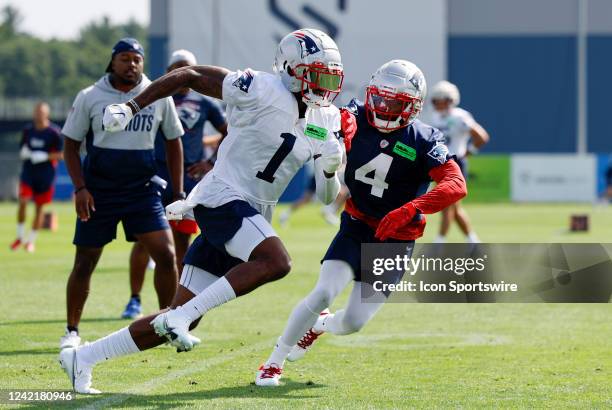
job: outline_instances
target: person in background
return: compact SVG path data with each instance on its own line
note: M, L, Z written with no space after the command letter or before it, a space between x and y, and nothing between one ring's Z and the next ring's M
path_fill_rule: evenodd
M431 99L434 110L429 122L432 126L439 129L444 135L446 144L451 154L456 156L456 160L465 178L467 179L468 158L469 154L476 154L480 148L488 142L490 138L488 132L478 123L474 119L471 113L459 107L460 95L458 87L447 81L442 81L435 84L431 93ZM444 243L451 224L455 220L469 243L479 243L480 239L473 229L469 217L459 200L443 210L439 233L433 242L438 243Z
M182 88L173 98L175 106L185 132L181 138L183 146L184 172L184 189L187 195L197 183L213 166L212 160L205 159L203 136L206 123L210 122L223 138L227 133L227 125L224 113L217 100L198 93L188 88ZM130 281L131 297L122 314L123 319L134 319L140 317L142 313L140 294L142 289L147 267L152 262L144 244L137 242L133 246L130 258ZM197 233L197 225L195 221L186 219L178 221L169 221L174 239L178 272L182 270L183 258L189 245L191 236ZM155 154L157 165L157 175L170 182L163 134L158 132L155 144ZM168 63L167 72L183 67L197 65L196 57L190 51L181 49L173 52ZM173 202L173 188L171 182L162 192L162 203L164 207Z
M57 162L62 159L63 140L61 136L60 128L49 120L50 109L48 103L40 102L34 107L33 118L33 123L24 129L22 139L20 143L20 157L23 161L19 187L19 202L17 218L17 234L9 249L16 251L22 244L27 252L34 252L37 235L42 223L44 206L52 201L53 196ZM35 214L30 233L26 240L25 231L26 209L29 200L35 201Z
M161 202L161 183L156 175L154 145L158 128L163 131L174 199L186 198L183 189L183 152L180 138L184 132L171 98L160 99L135 115L121 132L110 132L103 124L105 109L109 104L125 102L144 90L151 82L144 74L144 48L134 38L123 38L114 45L106 73L94 84L80 91L75 100L62 130L65 140L64 156L69 174L75 187L76 227L73 243L76 247L75 261L67 284L67 325L65 334L60 341L60 349L79 346L80 342L78 327L89 291L90 279L106 245L116 238L118 223L122 223L126 240L142 242L155 261L155 287L160 308L170 305L178 286L178 275L172 235ZM82 143L86 143L87 155L81 162L80 152Z

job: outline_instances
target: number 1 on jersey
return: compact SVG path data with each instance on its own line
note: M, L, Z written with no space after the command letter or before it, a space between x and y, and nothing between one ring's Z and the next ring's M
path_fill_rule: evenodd
M270 183L273 183L275 179L274 175L280 166L282 162L288 155L292 150L296 140L296 136L292 134L288 133L283 133L279 136L283 139L283 141L263 171L257 171L256 177Z
M389 171L393 159L389 154L381 153L370 161L359 168L355 170L355 179L368 185L371 185L371 194L377 197L382 198L385 189L389 188L389 184L385 182L386 177ZM366 175L373 171L374 173L373 178Z

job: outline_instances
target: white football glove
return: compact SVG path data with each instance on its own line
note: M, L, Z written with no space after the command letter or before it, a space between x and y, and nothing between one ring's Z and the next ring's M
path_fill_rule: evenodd
M331 174L338 170L342 163L342 159L343 153L342 148L337 138L331 137L322 145L320 155L321 153L321 157L317 160L321 161L322 169L327 173Z
M130 107L126 104L111 104L106 107L104 111L103 122L103 126L104 130L111 132L116 132L124 130L127 125L131 120L134 116Z
M31 151L27 145L24 145L21 149L19 155L20 159L25 161L26 160L30 159L32 151Z
M186 219L195 220L193 214L193 210L194 206L189 203L185 200L179 200L170 204L165 208L166 216L168 220L181 220Z
M33 164L37 164L45 162L49 160L49 155L47 152L43 151L31 151L30 156L30 160Z

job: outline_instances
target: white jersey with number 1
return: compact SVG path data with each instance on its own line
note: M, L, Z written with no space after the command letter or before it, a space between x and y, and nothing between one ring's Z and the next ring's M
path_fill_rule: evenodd
M302 166L318 154L323 143L330 138L335 138L335 134L340 128L340 116L338 108L333 106L317 109L307 109L305 117L300 120L296 98L285 87L277 75L247 69L227 74L223 82L222 97L227 106L228 133L219 148L215 166L193 190L187 200L192 204L202 204L208 207L217 207L234 200L246 200L269 221L274 206L289 183Z

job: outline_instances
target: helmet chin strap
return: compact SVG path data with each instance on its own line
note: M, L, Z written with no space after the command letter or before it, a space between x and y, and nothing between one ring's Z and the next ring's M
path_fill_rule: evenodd
M312 91L308 86L307 84L305 88L304 88L302 96L302 100L308 107L313 108L318 108L327 107L331 105L331 102L326 100L325 97L318 96L318 95L313 92ZM305 98L307 94L314 97L318 97L322 98L317 102L319 103L314 102L314 100Z

